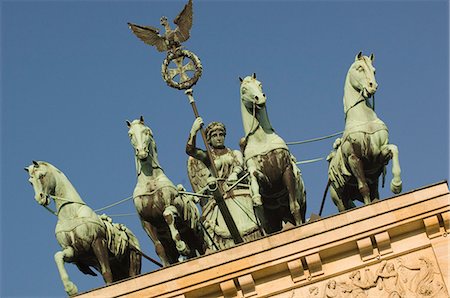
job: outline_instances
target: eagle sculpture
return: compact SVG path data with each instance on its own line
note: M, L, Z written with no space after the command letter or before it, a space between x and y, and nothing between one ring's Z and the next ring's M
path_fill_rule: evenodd
M160 20L160 24L165 28L165 35L160 35L158 29L154 27L137 25L137 24L128 23L129 27L135 35L145 43L156 47L158 51L162 52L171 50L174 51L181 46L181 43L189 39L190 35L190 30L192 26L193 9L192 8L192 0L189 0L184 8L174 20L174 23L178 26L173 30L171 30L167 17L163 16Z

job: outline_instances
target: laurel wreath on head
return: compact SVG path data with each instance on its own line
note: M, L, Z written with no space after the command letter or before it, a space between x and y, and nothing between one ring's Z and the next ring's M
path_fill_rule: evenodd
M179 50L175 52L169 51L162 65L161 73L164 80L170 87L175 88L181 90L188 89L195 85L202 74L203 67L199 58L193 53L187 50ZM169 76L168 67L171 61L180 57L184 57L189 59L194 63L195 71L193 77L188 80L181 83L176 82Z

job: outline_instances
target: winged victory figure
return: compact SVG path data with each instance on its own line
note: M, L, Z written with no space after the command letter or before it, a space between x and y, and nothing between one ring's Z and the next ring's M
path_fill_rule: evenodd
M189 0L177 17L173 20L177 27L173 31L170 27L167 17L163 16L160 20L160 24L165 28L165 35L160 35L159 31L156 27L136 25L136 24L128 23L129 27L135 35L145 43L156 47L157 50L161 52L170 51L174 51L180 47L181 43L189 39L190 35L190 30L192 26L193 9L192 8L192 0Z

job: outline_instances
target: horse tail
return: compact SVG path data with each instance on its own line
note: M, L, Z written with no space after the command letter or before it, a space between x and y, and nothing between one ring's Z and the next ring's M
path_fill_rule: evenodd
M323 211L325 201L328 190L331 184L331 180L329 179L328 179L326 187L324 192L323 197L321 204L320 210L319 212L319 216L321 216Z

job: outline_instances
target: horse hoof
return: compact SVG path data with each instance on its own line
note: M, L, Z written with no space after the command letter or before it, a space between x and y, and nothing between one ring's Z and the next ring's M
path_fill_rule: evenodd
M78 290L76 286L73 282L69 282L65 285L65 289L66 293L70 296L73 296L77 294L78 292Z
M190 250L184 241L178 241L176 244L176 248L178 252L184 256L188 256L190 254Z
M395 194L399 194L402 190L402 182L401 180L398 182L391 181L391 186L390 184L391 191Z

